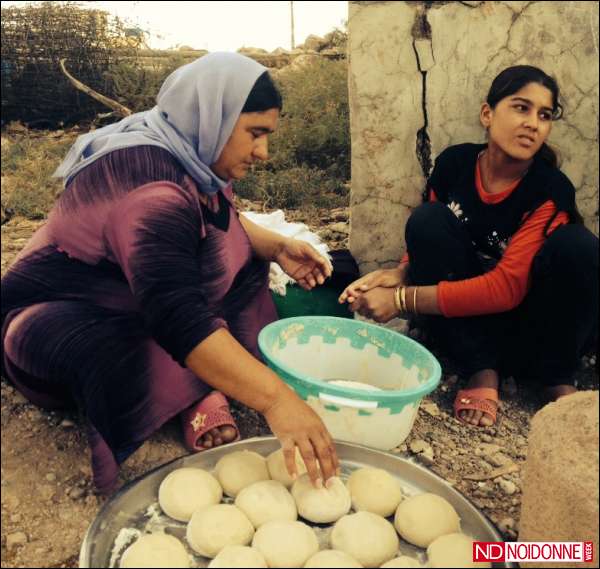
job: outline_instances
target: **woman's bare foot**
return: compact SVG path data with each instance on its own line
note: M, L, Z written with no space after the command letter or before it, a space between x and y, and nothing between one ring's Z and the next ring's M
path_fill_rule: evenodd
M499 377L497 371L492 369L485 369L477 372L470 378L468 383L467 388L475 388L486 387L498 390L499 382ZM468 409L460 412L459 417L464 421L473 425L480 426L491 426L495 423L493 417L488 414L478 410Z
M229 425L215 428L204 434L199 441L200 445L205 448L208 449L232 442L237 437L237 432L235 428Z

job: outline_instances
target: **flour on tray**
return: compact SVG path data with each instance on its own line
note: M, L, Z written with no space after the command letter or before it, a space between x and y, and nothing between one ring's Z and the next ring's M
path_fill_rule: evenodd
M115 540L113 550L112 548L109 567L116 567L117 560L128 546L140 537L143 533L139 530L134 528L122 528L120 531Z

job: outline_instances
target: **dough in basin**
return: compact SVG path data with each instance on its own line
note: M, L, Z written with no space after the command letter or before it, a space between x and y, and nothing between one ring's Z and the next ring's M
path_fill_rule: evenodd
M490 563L479 562L477 563L472 560L473 555L472 538L460 533L451 533L439 537L431 543L427 549L428 561L429 566L435 568L451 567L458 568L491 567Z
M430 493L424 493L406 499L401 502L396 511L394 523L399 534L407 541L417 546L425 548L438 537L451 533L460 532L460 518L451 504L440 496Z
M272 521L263 525L257 530L251 545L262 553L270 568L280 568L303 567L307 560L315 554L319 549L318 541L314 531L304 523L296 521Z
M246 546L233 545L227 546L208 564L209 569L246 568L266 568L268 567L262 554L257 549Z
M213 558L225 547L229 545L248 545L254 536L254 529L250 521L245 514L234 505L222 504L216 504L195 512L188 524L186 534L187 541L194 551L205 557Z
M215 471L217 478L221 484L225 493L229 496L236 497L237 493L245 487L262 480L269 480L270 478L266 464L266 459L256 452L245 450L230 453L222 457L216 464Z
M158 498L161 509L170 517L178 521L187 522L195 511L207 506L217 504L221 501L223 492L219 483L213 475L203 470L196 468L181 468L172 472L164 479L159 488Z
M335 524L331 534L330 541L332 549L342 550L352 556L365 567L378 567L383 563L393 558L397 555L399 547L399 540L393 525L384 518L370 512L362 511L357 513L344 516Z
M294 499L290 493L281 482L273 480L265 480L253 484L242 489L238 494L235 500L235 505L246 514L255 528L258 528L268 521L283 520L293 521L297 520L297 509Z
M386 471L382 469L374 468L360 468L352 473L348 480L347 485L351 495L353 509L356 511L368 511L379 515L385 517L392 515L396 510L402 499L402 493L399 481Z
M294 481L287 470L283 453L283 449L280 448L272 453L267 457L267 466L271 478L280 482L285 485L288 490L292 486ZM297 447L295 447L295 460L297 476L300 476L307 471L303 460Z
M323 550L325 551L320 551L311 557L304 566L305 569L332 568L362 568L363 566L352 557L343 551L333 550Z
M167 568L190 567L190 558L183 544L175 537L162 533L155 533L143 535L127 548L121 557L120 564L120 568Z
M315 523L330 523L336 521L349 512L351 505L350 493L339 477L333 477L328 480L325 488L317 489L312 484L308 474L303 474L294 484L291 491L297 505L299 514L305 519Z

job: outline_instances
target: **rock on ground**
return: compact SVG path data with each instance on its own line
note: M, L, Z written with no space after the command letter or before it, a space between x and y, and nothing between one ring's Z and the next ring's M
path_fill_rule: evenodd
M530 435L528 455L524 470L522 508L519 537L519 541L554 541L569 542L594 541L595 555L598 556L599 452L599 400L598 391L574 393L546 406L533 417ZM547 563L544 567L561 566L581 566L577 564L568 565ZM535 566L529 563L522 566Z

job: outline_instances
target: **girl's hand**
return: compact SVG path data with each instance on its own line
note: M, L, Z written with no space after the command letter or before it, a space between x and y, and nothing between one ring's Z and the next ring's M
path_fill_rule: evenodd
M404 263L393 269L382 269L371 272L348 285L337 301L341 303L346 302L353 303L357 298L366 292L377 287L395 288L406 284L406 274L408 263Z
M395 288L377 287L362 293L356 298L352 302L349 307L352 311L357 312L361 315L381 323L387 322L393 318L399 316L399 313L395 303L394 294Z
M324 257L311 245L304 241L290 238L285 240L282 245L279 252L274 259L288 275L292 278L305 290L310 290L318 284L322 285L327 277L331 276L332 268L328 260Z

